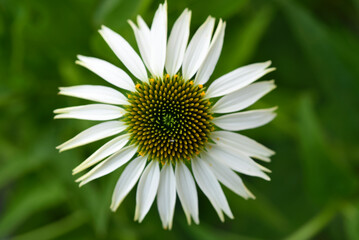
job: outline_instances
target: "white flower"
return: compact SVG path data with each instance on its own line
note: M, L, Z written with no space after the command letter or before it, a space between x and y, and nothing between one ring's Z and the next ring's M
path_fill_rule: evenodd
M175 23L167 40L167 5L165 1L157 10L150 28L139 15L136 24L129 21L135 35L141 58L120 35L104 26L100 30L101 35L113 51L135 78L132 78L119 68L103 60L91 57L79 56L77 63L85 67L119 89L102 86L86 85L60 88L60 94L94 101L99 103L59 109L55 110L56 118L69 118L99 121L104 121L84 131L57 147L61 151L70 149L112 136L117 136L100 148L72 171L76 174L92 167L87 173L77 179L81 186L95 179L102 177L127 164L116 185L112 199L111 208L114 212L138 181L137 187L135 220L142 221L156 198L158 210L164 228L171 229L177 193L189 224L192 218L195 223L199 224L198 203L196 183L208 198L223 222L225 213L229 218L233 216L220 183L246 199L255 197L246 187L237 173L259 177L269 181L266 169L251 158L267 161L274 152L253 140L232 131L236 131L259 127L269 122L275 117L274 108L248 111L241 111L254 103L265 94L275 88L274 81L252 83L275 68L269 68L271 61L241 67L213 81L211 85L207 84L216 65L222 48L226 23L220 20L212 36L216 20L210 17L201 25L188 44L191 11L185 10Z

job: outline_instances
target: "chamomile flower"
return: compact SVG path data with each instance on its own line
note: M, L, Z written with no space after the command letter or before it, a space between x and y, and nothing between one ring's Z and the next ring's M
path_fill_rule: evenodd
M243 111L275 87L273 80L252 83L274 69L269 67L271 62L256 63L236 69L215 80L210 85L208 82L219 58L223 43L226 24L220 19L215 29L215 19L209 16L189 41L191 12L185 9L175 23L167 40L167 2L159 6L150 28L139 15L136 23L128 21L134 32L140 54L140 57L124 38L104 25L99 32L112 50L133 76L129 75L121 69L106 61L92 57L78 56L78 63L98 75L113 86L84 85L60 88L60 94L98 102L93 104L64 108L55 110L55 119L66 118L101 121L57 147L61 152L105 138L114 137L73 170L73 175L91 169L76 180L81 186L91 181L106 175L125 165L125 167L116 184L112 199L111 210L116 211L126 196L137 183L135 220L142 221L157 197L157 207L164 228L171 229L177 195L185 213L188 223L199 223L197 185L210 201L221 220L224 221L224 215L234 218L220 183L245 199L254 198L253 194L246 188L239 174L258 177L268 180L267 169L252 159L269 161L274 152L255 141L236 132L261 126L271 121L275 116L275 108Z

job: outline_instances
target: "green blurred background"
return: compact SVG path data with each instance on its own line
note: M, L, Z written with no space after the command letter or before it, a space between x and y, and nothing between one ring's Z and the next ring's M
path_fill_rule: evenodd
M207 199L200 193L200 225L187 226L182 208L177 200L173 231L163 231L155 204L142 224L134 223L135 191L131 193L114 215L109 209L113 189L122 169L89 184L79 190L70 171L105 142L102 141L60 154L54 148L92 124L88 121L68 120L53 120L53 109L85 103L81 100L57 96L58 87L82 84L104 84L100 78L75 64L76 54L95 56L122 66L97 32L102 23L109 26L134 44L134 36L126 20L133 19L140 13L149 24L160 1L148 0L52 0L0 0L0 198L0 239L34 240L53 239L218 239L359 239L359 106L359 0L306 0L300 1L272 0L188 0L180 1L168 0L169 27L187 6L192 10L191 33L210 15L228 21L222 54L212 79L242 65L271 59L277 70L263 79L275 79L278 88L254 106L258 108L279 105L278 116L272 123L258 129L243 132L276 151L271 163L264 165L272 170L271 182L245 177L245 182L258 199L247 201L224 189L236 219L221 223Z

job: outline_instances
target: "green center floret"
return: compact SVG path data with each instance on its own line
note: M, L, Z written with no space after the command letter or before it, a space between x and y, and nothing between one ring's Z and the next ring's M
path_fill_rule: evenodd
M175 127L175 125L177 122L177 117L172 115L171 113L163 113L161 114L163 115L158 117L159 121L163 121L162 122L166 127L170 128L170 129Z
M184 160L185 159L189 160L195 155L200 153L208 139L209 133L213 130L213 126L211 122L212 116L210 112L210 101L204 98L205 93L202 85L194 85L193 81L186 81L177 75L170 77L167 75L160 79L150 79L148 83L143 82L136 85L136 91L132 92L128 97L130 105L126 106L127 112L125 116L125 121L128 126L128 130L132 135L130 141L138 146L138 151L140 155L148 155L151 159L155 159L164 164L168 161Z

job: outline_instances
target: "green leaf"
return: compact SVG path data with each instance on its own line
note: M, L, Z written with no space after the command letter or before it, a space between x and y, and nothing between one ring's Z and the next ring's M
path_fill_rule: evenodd
M346 234L349 240L355 240L359 239L359 203L356 203L352 204L348 203L345 207L343 211L344 223Z
M300 104L298 110L298 117L299 121L298 125L299 143L299 147L305 176L306 189L308 189L309 196L318 203L324 203L333 198L336 199L346 196L352 193L355 188L355 182L354 177L350 171L338 161L333 158L332 148L326 140L325 135L317 118L311 97L307 95L303 95L300 100Z
M43 134L37 136L37 141L33 142L28 148L22 148L16 147L9 143L4 140L0 140L0 151L3 153L7 153L8 160L1 162L2 166L0 169L0 188L4 187L5 185L22 177L29 173L37 170L43 166L45 162L49 160L49 156L56 153L55 146L54 142L52 138L52 133L53 133L50 129L46 129L47 131Z
M9 205L4 212L0 220L0 237L4 237L14 231L18 227L35 214L50 208L57 205L65 200L65 192L61 185L57 182L51 181L40 184L39 185L37 181L33 184L26 184L26 186L17 191Z
M354 89L349 88L352 83L356 90L359 86L355 82L352 75L339 59L331 37L331 32L321 23L311 15L309 11L303 8L294 1L290 1L280 0L280 5L288 18L288 22L292 29L300 44L312 65L315 72L318 76L317 80L320 81L322 87L330 94L334 97L339 91L342 92L351 93ZM338 77L341 81L337 81Z
M334 217L338 210L338 204L330 204L324 208L320 213L306 223L300 228L291 235L288 237L284 239L288 240L300 240L313 239L316 235L321 230L327 225L330 220Z
M225 69L226 71L230 71L248 62L249 58L250 60L256 52L259 43L266 31L269 30L268 27L271 22L273 18L273 10L272 6L268 5L264 5L264 6L254 12L250 18L243 23L242 27L233 26L229 25L227 32L229 33L224 46L226 50L223 54L226 58L226 66L221 67L219 64L219 69Z
M78 211L57 221L48 224L39 228L23 234L14 237L13 240L26 240L30 239L43 240L52 239L60 237L65 234L77 228L82 225L88 221L87 216L87 215L80 211Z
M359 108L351 107L359 105L359 98L357 97L359 90L358 71L354 69L351 65L359 61L359 49L350 47L354 45L358 46L359 41L356 37L355 44L351 44L345 39L340 40L340 38L336 37L336 33L314 17L309 10L302 7L297 1L278 0L280 6L288 21L287 21L313 71L313 76L305 80L309 83L311 82L314 87L317 85L323 93L326 103L323 109L326 111L326 115L341 115L340 119L328 117L325 119L331 130L337 137L345 140L349 145L352 140L358 143L358 138L353 136L359 135L359 128L353 128L359 121ZM349 60L352 64L346 64Z
M93 209L95 229L98 236L102 238L106 237L106 236L108 232L110 216L114 214L110 209L110 205L112 197L112 193L113 193L116 182L120 175L118 170L114 172L111 175L106 177L106 181L102 181L100 191L97 192L97 202L95 208Z
M216 230L209 226L202 222L200 226L190 226L192 227L185 226L181 226L186 229L191 236L195 239L218 240L216 239L236 240L258 240L258 238L255 238L241 235L229 232L222 230Z
M180 11L184 11L182 9L188 8L192 10L193 16L191 22L195 25L199 25L210 15L216 18L221 18L227 21L231 17L235 15L240 13L248 4L249 0L225 0L219 1L215 0L199 1L186 0L188 1L178 1L173 3L169 2L170 5L175 4L179 7L176 8Z
M94 19L95 23L99 26L102 24L109 24L109 26L122 26L127 24L127 19L130 19L139 14L146 11L150 4L151 4L152 0L133 0L129 1L119 0L105 0L100 3L94 15Z

